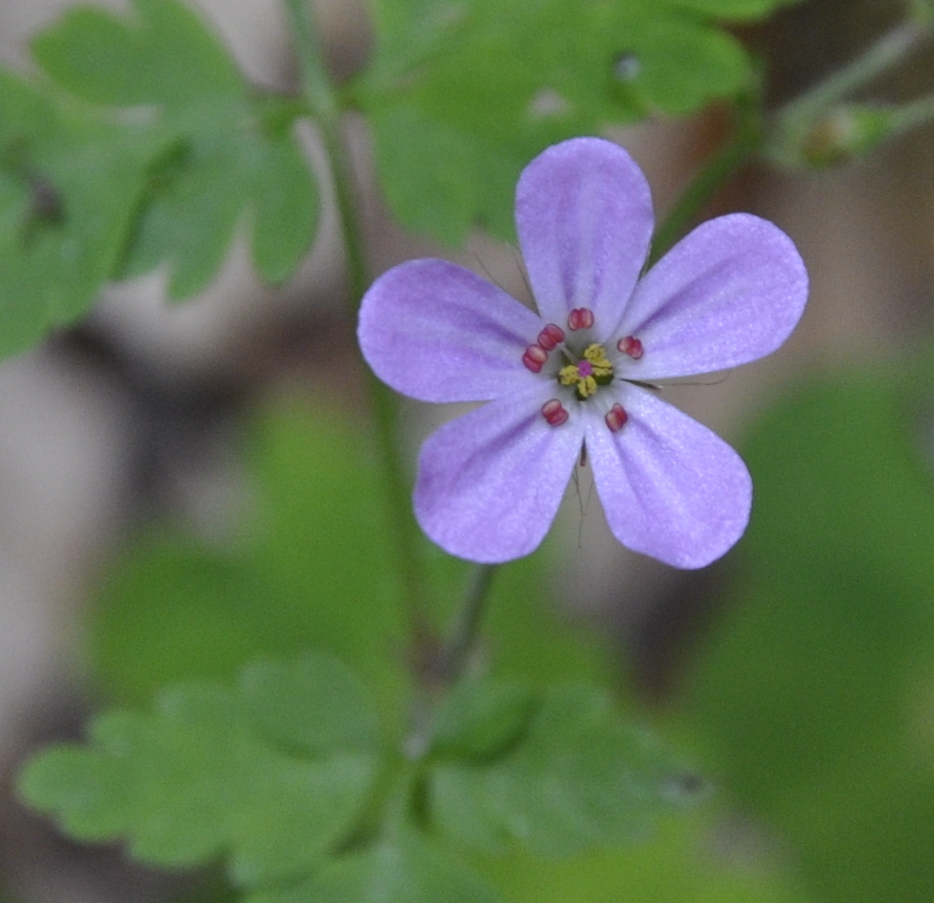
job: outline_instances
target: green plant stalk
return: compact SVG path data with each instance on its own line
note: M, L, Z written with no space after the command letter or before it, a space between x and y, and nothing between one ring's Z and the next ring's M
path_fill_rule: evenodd
M445 646L440 650L433 675L433 683L426 683L424 692L416 702L412 727L404 743L404 749L407 759L417 767L430 752L434 736L437 705L440 698L458 683L467 669L481 633L480 629L489 599L492 582L497 566L478 564L473 571L455 622Z
M317 125L334 184L339 224L347 259L350 298L354 316L369 282L358 195L342 127L342 111L334 84L324 64L324 56L313 13L307 0L285 0L301 69L303 93L310 113ZM435 633L429 613L427 585L419 549L422 537L412 514L408 474L398 444L398 406L392 392L367 369L368 385L388 502L396 527L393 531L403 593L407 603L409 625L416 669L434 653Z
M910 11L907 18L891 29L850 62L772 114L764 155L780 165L797 166L801 161L802 149L818 123L833 107L846 101L847 97L903 61L932 35L932 16Z
M758 117L753 111L753 107L744 101L740 105L734 135L725 145L716 151L697 174L662 221L654 235L648 261L649 266L658 261L685 233L719 188L753 157L759 148L762 140Z
M441 676L446 685L453 685L459 680L469 663L471 654L475 648L489 597L496 565L477 565L474 571L456 622L442 653Z
M898 64L928 36L929 30L916 21L907 21L896 25L850 62L789 103L778 112L777 116L791 122L803 120L810 121L813 117Z
M903 105L893 110L891 117L891 124L892 134L897 134L925 124L934 120L934 94L930 94Z

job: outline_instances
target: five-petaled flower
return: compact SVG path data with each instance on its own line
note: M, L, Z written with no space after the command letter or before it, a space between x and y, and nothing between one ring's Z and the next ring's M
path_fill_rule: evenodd
M648 383L731 368L773 352L787 337L803 313L807 292L806 270L791 240L773 224L749 214L725 215L698 226L641 277L654 225L649 186L637 165L621 147L598 138L578 138L550 147L526 167L518 183L515 214L520 245L538 313L466 269L440 259L418 259L393 268L378 278L363 298L358 333L363 354L378 377L403 394L428 402L487 402L440 428L422 446L414 495L415 516L429 537L451 554L480 562L501 562L528 554L540 544L555 516L571 474L585 446L610 529L623 545L684 569L704 566L724 554L745 531L751 506L751 476L735 451L708 429L659 398Z

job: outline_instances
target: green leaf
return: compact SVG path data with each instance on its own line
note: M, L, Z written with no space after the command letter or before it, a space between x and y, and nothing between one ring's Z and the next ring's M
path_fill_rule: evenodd
M774 406L755 427L742 451L757 485L753 519L742 546L743 568L728 605L695 657L688 708L692 726L709 751L710 768L736 801L754 814L801 865L802 874L818 899L860 903L886 899L918 903L934 898L934 753L930 723L934 665L934 490L930 448L932 365L904 357L891 364L811 377Z
M89 614L90 654L98 689L123 702L140 704L166 682L197 678L230 681L251 658L294 653L309 648L327 651L350 663L376 695L380 711L388 722L401 715L408 688L402 662L405 639L399 591L393 575L393 542L380 490L378 463L361 421L323 408L310 409L292 401L259 412L241 448L251 487L250 506L244 511L239 534L227 545L210 544L187 532L156 527L137 537L106 579Z
M89 102L112 107L143 107L178 144L178 152L154 173L120 272L135 276L168 260L172 273L168 290L173 298L187 297L206 287L222 263L232 239L246 212L251 211L254 261L263 278L278 282L292 274L311 242L317 217L317 191L283 103L259 96L244 81L225 48L188 7L174 0L134 0L133 16L126 18L92 7L75 7L33 41L33 54L44 71L69 92Z
M374 63L353 88L355 99L370 116L381 183L398 218L409 227L429 232L447 243L460 242L472 226L479 224L510 238L514 184L523 166L550 143L575 135L598 132L608 124L634 122L654 113L683 114L696 110L713 99L733 96L750 83L750 63L739 43L712 20L719 7L702 11L673 0L618 0L581 4L571 0L544 0L533 5L522 0L463 0L447 3L379 1L374 4L378 39ZM763 14L771 4L726 2L729 14Z
M679 801L684 780L648 736L624 721L606 692L585 684L569 684L554 688L545 695L523 739L507 754L485 763L454 758L440 758L432 766L429 782L429 803L435 823L459 842L484 850L495 850L506 841L515 841L540 856L566 855L592 846L610 845L643 833L648 823Z
M165 148L165 140L148 129L129 125L117 128L80 106L54 103L25 81L0 70L0 356L16 353L33 345L51 329L70 324L86 313L117 265L124 242L137 207L148 167Z
M196 97L239 97L243 91L241 77L227 51L186 4L166 0L135 0L135 19L123 19L100 7L79 5L67 10L58 23L38 35L32 42L33 54L42 67L69 91L95 104L110 106L140 106L157 102L171 108L183 107Z
M517 681L493 681L476 678L471 678L461 682L448 696L436 717L431 746L432 754L484 760L499 756L525 734L538 706L536 695L525 685Z
M494 889L465 865L441 847L412 831L401 829L393 837L383 840L365 851L330 864L311 880L292 888L267 892L249 897L247 903L442 903L501 903L501 898Z
M321 654L288 662L264 662L249 664L242 674L240 684L246 704L257 726L270 741L298 753L318 755L340 748L373 748L378 744L379 726L365 690L355 674L334 657Z
M711 808L704 805L689 815L664 821L645 842L590 850L578 856L546 859L522 853L485 859L486 872L511 903L698 903L815 903L817 898L801 893L794 865L786 869L783 858L757 847L752 857L742 843L724 839L724 824L711 819Z
M725 19L742 19L762 17L779 9L802 1L800 0L671 0L672 5L707 15L721 17Z
M27 765L19 780L19 791L30 805L55 817L75 839L99 842L126 838L131 855L143 862L166 867L192 867L227 854L232 881L247 888L307 874L349 829L364 800L374 774L375 738L371 729L374 716L359 696L348 714L347 730L324 732L297 753L294 732L282 730L341 702L321 702L331 691L345 689L351 678L334 659L310 656L288 665L261 664L246 674L240 691L209 683L179 685L161 693L152 714L113 710L93 720L87 745L68 744L48 749ZM253 713L273 683L290 673L301 680L259 724Z
M240 533L227 544L210 543L181 530L151 529L131 541L104 581L98 597L87 609L88 656L96 690L124 704L141 705L165 683L195 678L230 681L251 658L294 653L306 648L330 651L353 666L375 696L386 727L401 730L410 692L405 667L404 598L396 577L392 526L383 499L378 462L365 424L351 415L317 406L310 409L295 401L258 411L242 450L251 490ZM493 582L486 626L495 655L492 665L498 677L540 687L565 679L611 680L615 667L602 641L556 612L547 570L553 556L547 545L540 553L500 568ZM425 555L440 618L447 617L462 595L470 568L431 549Z

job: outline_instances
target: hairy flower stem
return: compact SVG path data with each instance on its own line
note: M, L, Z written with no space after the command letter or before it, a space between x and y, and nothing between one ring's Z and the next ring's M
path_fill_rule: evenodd
M334 184L339 226L345 251L349 282L349 296L354 315L370 279L365 256L359 199L342 126L342 111L332 79L326 68L321 42L309 0L285 0L302 75L302 90L310 113L317 125ZM394 523L393 533L403 592L407 602L410 634L416 668L434 654L437 643L429 614L425 576L419 552L420 532L412 514L407 474L398 443L398 406L390 390L367 370L369 392L388 504Z

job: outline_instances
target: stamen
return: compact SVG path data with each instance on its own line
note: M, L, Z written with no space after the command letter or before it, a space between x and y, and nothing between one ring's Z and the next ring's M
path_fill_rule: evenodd
M565 339L565 333L560 327L554 324L547 324L545 328L538 334L538 345L546 351L551 351Z
M615 403L605 416L605 422L610 431L615 433L622 429L629 417L620 403Z
M594 322L594 313L589 309L585 308L571 309L568 318L568 325L571 330L578 330L592 327Z
M541 413L548 424L552 426L558 426L566 422L569 418L569 414L558 398L553 398L544 404L541 409Z
M612 377L613 372L612 365L606 355L605 351L601 345L594 343L589 346L584 352L584 359L580 363L582 366L585 362L589 365L594 376L598 378L603 377Z
M584 351L583 356L576 364L569 364L561 368L558 373L559 382L563 385L574 386L576 395L579 400L585 400L595 394L599 386L611 384L613 377L613 368L602 346L594 342Z
M621 352L636 360L640 359L643 356L644 350L641 340L631 335L618 340L617 349Z
M548 357L547 351L538 344L533 344L528 346L522 358L522 362L532 373L539 373L542 369Z

